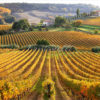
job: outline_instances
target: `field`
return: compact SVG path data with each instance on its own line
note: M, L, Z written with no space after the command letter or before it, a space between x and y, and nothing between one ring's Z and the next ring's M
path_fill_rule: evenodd
M69 29L68 29L60 27L55 27L57 28L53 27L50 27L49 30L51 32L55 32L59 31L57 32L66 31L73 31L74 29L75 28Z
M47 31L49 32L28 32L18 33L6 35L1 35L0 38L0 46L7 45L12 45L14 44L19 46L19 48L30 45L35 45L38 39L44 39L48 40L51 45L57 45L61 48L58 50L38 49L25 49L21 50L17 49L0 49L0 100L100 100L100 53L94 53L90 51L92 47L96 46L100 46L100 35L95 35L87 34L83 32L71 31L55 32L51 32ZM78 50L76 52L66 51L65 52L61 49L64 45L71 45L75 46Z
M0 31L4 30L8 30L12 28L12 25L0 25Z
M78 29L84 31L88 32L92 34L95 34L96 29L98 32L97 34L100 34L100 26L92 25L80 25L82 26L78 27Z
M21 98L24 100L47 100L45 95L47 90L49 90L45 87L49 85L47 84L51 84L52 91L51 100L100 100L99 96L100 90L98 90L100 85L100 54L96 54L91 52L72 52L54 51L50 51L44 50L46 51L40 50L21 50L23 51L16 50L12 50L14 51L7 52L0 54L0 80L1 78L0 85L0 90L1 98L4 100L8 100L12 99L17 100L21 100Z
M100 26L100 17L95 17L97 18L94 18L83 20L83 24L91 25L95 25Z
M81 32L69 31L65 31L63 32L26 32L17 34L1 35L0 38L0 45L8 45L15 44L20 46L21 47L28 45L32 45L36 44L37 40L40 39L45 39L49 41L51 45L60 45L58 46L63 47L65 45L72 45L76 47L78 49L91 50L92 47L96 46L100 46L100 36L98 35L94 35L88 34Z

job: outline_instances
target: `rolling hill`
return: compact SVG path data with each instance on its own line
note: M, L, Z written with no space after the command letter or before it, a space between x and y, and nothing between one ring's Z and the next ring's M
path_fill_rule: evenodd
M92 5L80 4L35 4L19 3L12 3L8 4L7 3L3 4L0 4L1 7L5 7L11 9L12 13L12 15L14 15L18 21L20 19L26 18L28 19L30 23L36 23L40 22L41 19L50 19L51 17L54 18L56 16L70 16L68 15L72 16L76 14L77 7L78 8L79 8L81 13L83 12L87 12L87 13L92 11L95 10L99 10L100 8Z
M66 31L64 32L25 32L17 34L1 35L0 38L0 45L8 45L15 44L20 46L21 47L27 46L30 45L35 45L37 41L37 40L41 39L45 39L49 41L51 45L60 45L58 46L63 47L65 45L72 45L78 48L78 49L89 50L93 47L96 46L100 46L100 36L98 35L92 35L81 32L73 31Z

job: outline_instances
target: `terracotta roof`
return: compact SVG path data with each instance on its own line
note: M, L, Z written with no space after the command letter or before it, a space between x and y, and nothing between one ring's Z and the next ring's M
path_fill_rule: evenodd
M94 12L100 12L100 10L96 11Z
M52 22L50 20L46 20L43 22Z

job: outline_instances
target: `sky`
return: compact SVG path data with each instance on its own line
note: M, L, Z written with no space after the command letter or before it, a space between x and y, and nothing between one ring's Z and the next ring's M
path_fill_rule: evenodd
M79 3L86 4L91 4L97 6L99 6L100 8L100 0L0 0L0 3L13 3L11 2L15 3L19 3L17 2L24 3L22 2L27 3L54 3L67 4L75 4Z

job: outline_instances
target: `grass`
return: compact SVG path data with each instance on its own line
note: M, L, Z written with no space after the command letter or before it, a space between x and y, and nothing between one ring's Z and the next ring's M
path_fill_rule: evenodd
M74 30L74 28L70 29L62 28L64 27L60 27L54 28L56 27L51 27L50 26L49 31L54 31L52 32L57 31L70 31Z
M49 26L48 31L52 32L51 31L55 32L53 31L73 31L74 29L75 28L69 29L68 29L61 27L54 28L56 27L50 27ZM39 30L37 29L39 28L35 29L32 31L38 32ZM44 31L46 30L41 30Z
M83 31L90 32L93 34L94 34L95 30L97 30L99 35L100 31L100 26L92 25L82 25L77 29L79 29Z
M100 17L94 17L96 18L92 18L84 20L83 19L83 24L91 25L95 25L100 26Z

